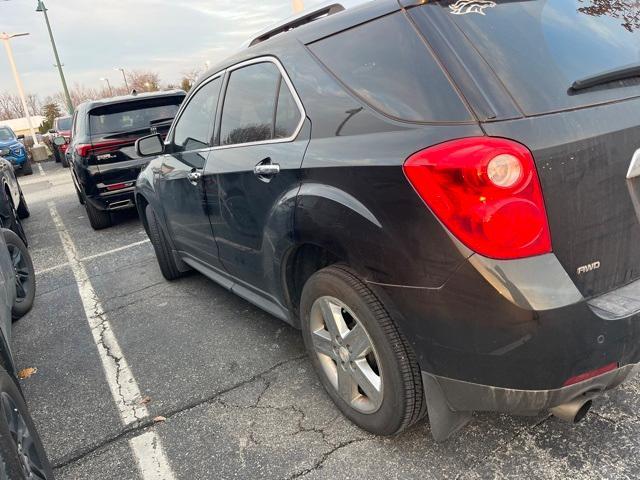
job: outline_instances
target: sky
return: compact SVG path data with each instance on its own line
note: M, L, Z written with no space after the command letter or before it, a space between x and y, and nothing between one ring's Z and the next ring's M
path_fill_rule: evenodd
M106 76L114 86L122 83L122 74L113 68L152 70L159 74L163 83L179 84L182 74L196 68L204 68L206 62L216 63L237 49L248 37L275 22L292 15L292 0L262 0L258 2L225 0L45 0L54 35L69 87L78 84L98 88L105 84L99 79ZM35 12L38 0L0 0L0 32L16 33L29 32L30 36L14 38L11 42L19 71L26 91L43 97L61 91L61 86L43 14ZM17 92L4 48L0 48L0 91ZM323 2L319 0L304 0L304 7L308 9Z

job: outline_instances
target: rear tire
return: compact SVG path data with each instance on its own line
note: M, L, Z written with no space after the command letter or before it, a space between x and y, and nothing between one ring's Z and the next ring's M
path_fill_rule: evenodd
M0 478L4 477L13 480L22 480L32 478L42 478L46 480L53 480L53 474L50 464L40 438L27 407L25 400L16 383L4 369L0 369Z
M154 249L161 272L166 280L171 281L181 277L185 274L179 270L170 245L162 229L159 225L153 208L148 204L145 210L149 237Z
M27 158L22 168L22 171L23 175L32 175L33 173L31 161L29 158Z
M85 202L85 207L87 214L91 227L95 230L99 230L107 228L111 226L112 222L110 214L108 211L103 211L96 208L89 202Z
M23 241L12 230L2 229L14 269L14 276L16 284L16 297L12 309L12 319L15 321L22 317L31 310L34 301L36 289L36 282L35 271L29 251Z
M420 371L414 353L378 298L357 275L346 266L334 265L317 272L309 278L303 289L301 301L301 322L303 338L312 363L326 391L344 415L361 428L378 435L394 435L403 431L423 417L427 411Z
M23 194L21 190L20 192L20 202L17 209L17 215L19 219L24 219L29 217L30 215L30 211L27 204Z

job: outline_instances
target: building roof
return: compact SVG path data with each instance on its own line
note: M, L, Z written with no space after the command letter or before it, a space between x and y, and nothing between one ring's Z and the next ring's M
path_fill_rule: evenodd
M15 132L20 132L29 130L29 127L26 117L8 120L0 120L0 126L4 125L8 126ZM42 124L45 120L45 116L36 115L31 116L31 120L33 128L37 130Z

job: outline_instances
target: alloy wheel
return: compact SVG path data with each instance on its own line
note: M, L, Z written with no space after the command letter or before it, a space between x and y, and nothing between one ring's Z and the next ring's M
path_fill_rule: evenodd
M349 406L362 413L371 414L380 408L383 398L383 382L381 365L370 337L364 326L355 315L342 301L330 296L324 296L317 299L312 305L310 317L311 338L313 346L325 374L339 395Z
M14 270L14 274L16 290L16 303L20 303L27 297L29 292L32 287L32 278L30 277L28 264L24 256L18 247L14 245L7 245Z
M33 480L41 479L46 480L46 476L44 462L40 455L35 441L23 416L12 397L5 391L0 394L0 401L12 440L16 448L20 465L26 479Z

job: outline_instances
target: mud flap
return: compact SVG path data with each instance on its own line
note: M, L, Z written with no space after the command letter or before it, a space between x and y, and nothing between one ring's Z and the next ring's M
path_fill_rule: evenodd
M472 412L457 412L452 410L448 403L441 387L437 380L430 375L423 373L422 378L426 396L428 416L430 424L432 436L436 442L443 442L449 438L468 423L472 416Z

